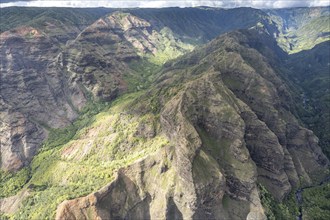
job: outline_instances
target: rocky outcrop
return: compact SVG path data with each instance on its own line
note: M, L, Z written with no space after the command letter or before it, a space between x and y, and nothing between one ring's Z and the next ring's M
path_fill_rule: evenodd
M244 123L239 114L239 107L230 102L233 94L227 89L222 95L217 90L219 86L225 89L221 84L214 84L212 80L215 73L210 73L199 79L187 84L183 90L166 103L162 111L160 120L163 130L172 141L173 147L159 150L156 154L119 171L117 179L108 186L86 197L62 203L57 210L57 219L87 219L91 218L114 219L136 218L141 219L157 218L182 219L240 219L245 218L266 219L261 206L256 185L257 177L256 167L249 154L244 141Z
M0 213L4 213L13 214L22 206L22 201L30 195L30 194L29 190L25 190L27 189L23 190L19 193L17 195L2 199L0 199Z
M173 34L169 29L165 28L160 31L155 30L147 21L127 13L119 12L115 12L98 20L80 33L76 39L68 44L67 49L62 55L63 60L63 64L72 75L72 80L76 82L81 82L92 92L93 96L100 99L109 101L121 94L127 91L129 78L134 78L136 74L129 64L133 61L142 61L141 58L150 59L157 64L161 64L167 60L175 58L192 49L192 45L184 44L179 40L175 38Z
M32 27L23 27L14 30L2 33L0 49L1 63L0 95L1 109L0 121L1 125L1 139L0 143L1 151L1 169L6 170L17 170L28 163L35 154L48 133L47 129L63 127L72 122L77 116L77 111L82 108L86 100L85 96L77 83L69 84L67 72L63 71L58 64L57 56L60 52L60 47L44 33Z
M163 33L155 31L148 22L126 13L116 12L98 20L93 24L87 27L80 33L77 27L54 20L45 23L42 29L25 26L2 33L0 46L1 64L1 91L0 95L1 109L0 121L1 125L1 170L17 170L28 164L36 153L42 142L47 136L49 129L64 127L71 123L78 115L79 110L84 106L90 93L95 97L102 100L111 101L119 95L127 91L127 76L136 74L128 64L133 60L140 60L142 56L154 56L158 53L169 51L178 56L185 51L189 51L191 47L185 48L181 42L175 40L173 35L169 32ZM170 56L165 59L175 58Z
M270 17L274 22L278 31L276 35L278 43L283 49L289 53L295 53L306 50L310 50L315 46L321 43L329 40L329 26L327 25L329 22L330 9L328 5L328 7L321 7L299 8L271 9L265 11Z
M72 182L72 187L80 187L85 178L76 185L76 179L81 175L74 176L75 168L53 183L50 179L62 171L79 165L94 155L94 163L112 162L120 154L119 160L125 160L125 167L119 169L116 179L99 190L84 197L65 201L58 206L55 219L266 219L264 210L261 204L257 184L261 183L279 202L294 188L300 185L309 185L325 175L329 163L318 145L318 138L300 123L293 111L294 103L291 90L279 75L280 57L283 53L261 24L246 31L238 31L223 35L206 45L176 60L166 63L148 91L133 102L119 109L118 117L98 122L95 128L86 129L77 136L78 140L72 142L52 154L62 162L50 164L46 170L51 173L42 183L47 188L49 184L64 186ZM5 170L16 170L29 163L50 129L64 127L74 120L90 95L99 99L110 101L128 91L128 82L137 72L130 66L137 61L154 61L157 65L188 51L193 47L182 44L169 29L155 29L150 22L127 13L117 12L101 18L78 34L75 28L68 36L67 29L55 37L56 23L47 23L44 29L24 27L2 33L0 49L1 60L0 125L1 168ZM12 213L18 209L23 197L28 195L27 191L21 191L15 196L0 200L1 212ZM156 153L150 153L151 143L142 141L154 138L159 133L167 136L171 144L154 142ZM141 152L128 160L126 156L134 151L138 142ZM151 114L155 121L142 120L143 114ZM100 176L110 178L113 168L103 172ZM116 119L126 122L116 124ZM116 149L110 148L114 141ZM161 57L161 62L152 59ZM143 73L139 80L145 80Z
M236 67L231 63L231 59L226 60L227 63L223 67L223 79L228 88L232 90L236 96L246 103L256 115L258 119L265 123L266 126L275 137L274 141L263 143L271 146L272 144L277 142L278 147L268 148L273 150L278 149L277 152L270 153L267 160L271 162L272 155L279 153L283 155L281 162L276 159L281 165L273 171L267 167L267 161L264 159L260 160L260 168L270 171L277 174L276 179L269 176L265 178L281 180L280 173L289 177L285 181L291 184L292 187L296 186L299 180L311 185L312 179L317 180L319 178L309 178L320 172L320 167L327 167L328 160L321 151L319 146L317 137L310 131L302 127L293 114L292 110L295 106L292 96L293 92L285 84L278 73L274 69L276 61L270 59L262 54L269 50L265 46L254 48L248 48L235 45L233 52L239 53L244 62L239 62L236 56L232 62L236 62ZM248 35L240 36L232 36L242 45L253 45ZM247 143L251 150L254 150L252 157L257 155L264 151L255 150L255 138L261 134L256 132L254 136L252 134L252 144ZM259 35L259 37L266 38L270 37L266 35ZM250 128L249 132L255 132L257 129ZM238 70L237 65L243 67ZM305 158L303 163L300 158ZM299 152L303 151L304 156ZM252 120L254 124L257 120ZM276 165L275 160L272 165ZM260 155L260 159L264 157ZM258 172L263 174L263 171Z
M263 184L277 200L281 201L290 191L300 183L309 184L326 174L328 161L317 144L317 139L312 132L302 127L290 110L293 104L290 95L290 90L272 67L273 61L268 60L259 52L272 51L265 45L251 48L255 39L251 37L256 29L248 32L236 32L220 37L204 47L168 65L156 83L156 87L139 100L154 100L147 94L157 94L162 132L171 140L172 147L161 148L155 155L151 155L119 171L116 180L97 192L85 197L63 202L57 209L57 219L87 219L91 218L108 219L159 219L266 219L259 197L257 183ZM134 111L139 112L139 108L146 108L137 104Z

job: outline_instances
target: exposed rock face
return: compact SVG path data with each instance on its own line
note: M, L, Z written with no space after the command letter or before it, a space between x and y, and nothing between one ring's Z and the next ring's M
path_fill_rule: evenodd
M102 126L86 130L78 137L89 139L73 142L51 155L57 155L61 163L50 164L53 173L46 177L51 179L56 173L87 159L98 151L102 152L95 156L97 162L111 162L114 153L105 147L118 136L122 138L119 148L125 156L134 150L136 138L153 139L160 131L171 141L170 145L159 149L155 154L149 154L129 166L119 169L116 179L98 191L84 197L62 202L57 208L56 219L266 219L260 200L257 183L262 183L277 200L281 201L298 184L308 185L323 177L329 163L319 148L317 137L309 130L303 127L293 113L292 92L279 75L276 68L281 51L274 40L265 33L261 26L246 31L234 32L221 36L205 46L177 60L167 63L148 92L137 99L132 105L120 110L132 113L139 119L146 113L155 116L155 121L136 121L128 136L123 137L123 131L114 131L110 120L101 121ZM128 90L124 75L134 74L129 65L131 61L140 61L142 56L148 57L171 50L188 51L169 30L156 31L149 22L126 13L115 13L98 20L80 33L74 30L72 35L51 36L48 32L30 27L22 27L2 34L0 47L1 63L0 121L1 168L5 170L17 170L29 162L47 134L47 129L66 126L76 118L78 110L83 107L87 99L86 90L102 100L112 100ZM22 191L15 196L0 200L1 212L11 213L16 211L23 197L27 196L27 191ZM65 179L59 177L54 185L65 186L74 169ZM125 129L132 121L128 120L118 127ZM56 28L53 23L48 23L46 29ZM125 114L121 112L118 118L123 119ZM139 146L144 150L151 146ZM47 184L52 180L43 180Z
M296 8L290 8L271 10L265 10L274 22L278 31L276 37L280 46L289 53L312 49L316 45L322 42L330 40L329 28L328 24L330 20L329 16L330 14L330 6L327 7Z
M127 13L115 12L98 20L93 24L88 27L73 41L69 43L67 49L63 55L63 65L67 66L68 71L72 73L72 79L76 82L82 82L93 94L95 97L110 101L127 90L127 83L124 79L124 76L134 75L128 64L134 60L139 60L143 57L153 57L159 54L167 56L164 60L177 57L183 53L191 50L192 46L185 45L179 40L174 38L173 34L167 29L160 31L156 31L149 22Z
M42 16L40 11L24 11L24 17L36 13L35 23L31 22L32 27L24 26L1 33L1 111L2 135L2 154L3 162L8 165L0 165L5 169L11 169L9 164L13 164L13 171L27 163L47 134L47 130L40 128L45 124L53 128L60 127L68 124L75 117L77 109L84 105L85 99L81 89L77 84L83 84L96 97L106 100L111 100L127 90L127 83L122 75L131 76L135 73L126 64L133 60L139 60L141 56L150 56L154 55L173 58L192 49L191 45L185 45L178 39L185 40L194 38L198 42L203 42L230 30L240 28L250 28L258 22L265 26L269 33L278 34L278 31L287 31L291 28L304 31L310 22L318 21L323 22L329 13L329 8L317 8L313 9L300 9L267 11L273 21L262 11L254 9L234 9L230 10L214 9L173 9L174 11L164 10L161 18L157 17L159 10L123 10L133 14L119 12L103 17L87 28L88 23L97 15L103 15L108 10L101 10L93 12L82 11L78 13L67 9L63 10L69 15L62 18L55 17L57 12L50 9ZM39 88L32 92L42 91L28 106L21 101L30 99L25 91L19 90L13 93L8 89L8 85L20 87L23 72L24 83L28 81L27 87L34 87L31 80L42 82L43 89L49 85L48 93ZM7 24L1 24L5 31L11 27L30 23L24 20ZM328 33L321 24L321 29L316 31L322 32L316 39L327 39ZM21 129L11 129L14 127L28 128L32 133L25 136L24 141L20 141L20 136L26 132ZM8 103L8 93L21 99ZM31 112L28 117L26 111L33 112L44 111L43 115L36 117ZM6 116L9 108L18 116L12 117ZM48 109L53 110L55 106L55 117L49 117L53 113L47 113ZM4 9L4 14L11 14L15 9ZM25 153L18 149L18 145L24 145ZM304 17L309 17L308 24L303 23ZM22 127L8 124L27 124ZM176 18L174 14L179 15L185 19ZM22 103L13 108L8 106ZM51 92L54 98L47 98ZM16 141L25 143L17 145ZM78 103L70 103L75 101L77 97ZM23 105L24 111L19 108ZM179 21L173 22L173 18Z
M6 170L16 170L27 164L35 154L42 141L47 135L47 128L59 128L67 125L75 119L77 115L77 110L83 106L86 100L84 95L76 83L68 85L68 74L57 65L57 56L60 51L59 45L50 39L47 35L36 29L29 27L24 27L9 31L1 34L0 56L1 56L1 86L0 90L1 114L0 120L1 126L1 169Z
M168 102L161 114L161 121L165 131L177 145L176 149L179 162L177 170L181 178L193 183L195 197L193 209L194 213L192 218L197 219L213 219L246 218L246 216L256 214L263 218L263 211L259 199L255 183L257 179L256 167L250 157L244 142L244 123L241 119L238 113L238 106L231 104L232 93L225 88L222 84L213 78L217 73L210 70L203 74L200 78L187 83L182 91ZM241 208L232 210L227 208L224 202L226 199L230 203L232 207L241 206ZM240 205L234 204L239 201Z
M275 145L271 148L267 146L268 156L264 155L266 149L255 149L261 143L256 143L254 137L262 138L257 130L252 128L247 130L253 138L248 136L247 144L252 157L259 157L255 161L259 169L259 179L267 185L266 179L276 180L282 182L274 185L281 186L282 190L290 184L295 187L299 179L304 183L310 184L312 177L320 171L319 168L327 165L328 161L321 151L318 145L318 139L312 132L302 127L292 113L291 110L294 104L291 97L292 93L272 67L272 61L266 61L270 59L258 52L263 53L270 50L264 45L255 49L251 49L234 44L233 53L241 54L239 59L234 55L232 60L231 58L227 59L223 67L219 67L223 74L223 79L228 88L233 91L235 95L247 104L256 115L259 120L265 123L265 127L270 133L273 140L264 140L262 146ZM240 45L253 45L256 39L249 37L246 35L234 35L230 36L238 41ZM277 190L269 186L269 190L278 195ZM253 119L250 123L256 123L258 120ZM269 160L272 163L273 167L269 166ZM237 60L244 59L243 63ZM241 65L241 70L236 69ZM278 158L273 156L278 154ZM271 177L276 173L276 177ZM266 35L260 37L269 37ZM236 63L235 67L232 63Z
M261 183L279 200L283 199L301 179L305 185L317 180L315 174L324 175L328 165L328 161L317 144L317 139L312 132L300 126L296 118L290 111L291 101L289 89L271 66L273 62L264 57L262 53L272 51L267 45L260 45L256 48L252 48L248 45L256 45L254 35L257 30L251 30L247 32L236 32L222 36L204 47L167 66L159 80L156 88L149 94L159 94L160 120L162 129L172 142L173 147L159 150L158 155L153 155L119 171L117 179L101 190L86 197L64 202L57 209L57 219L86 219L91 218L110 219L128 219L133 218L150 219L166 218L173 219L266 219L258 196L257 182Z
M14 214L21 206L24 199L30 195L29 191L25 189L26 190L23 190L19 193L17 195L2 199L0 199L0 212L6 212L4 213Z
M169 37L173 38L173 44L166 48L189 50L181 47L180 41L176 43L172 34L165 35L152 29L149 23L132 15L118 12L100 19L80 33L76 27L62 25L58 27L56 22L46 22L43 30L24 26L1 34L0 52L1 56L1 91L0 95L1 109L1 115L0 119L1 125L1 170L16 170L28 164L47 135L47 129L64 127L73 121L77 116L78 112L85 104L87 100L87 95L85 91L91 92L94 97L109 101L113 99L127 90L127 83L123 78L125 74L134 74L127 63L133 60L139 60L141 56L152 55L165 50L164 40L170 42ZM183 51L179 50L176 56L180 55Z
M272 29L273 24L271 24L267 14L261 10L250 8L236 8L228 9L207 7L207 8L199 7L201 8L194 7L196 8L178 8L144 9L133 9L127 10L132 14L148 21L154 26L161 27L168 27L182 40L192 42L205 43L224 33L235 30L250 28L254 26L259 22L264 24Z
M299 180L303 180L304 183L310 184L314 176L327 166L328 161L317 145L318 140L312 132L300 126L297 120L289 110L294 105L290 96L291 92L272 67L274 61L270 60L260 53L272 51L267 45L273 44L258 45L255 50L248 45L255 45L256 40L262 43L264 39L257 40L254 36L259 36L254 34L255 29L248 32L238 33L232 33L214 40L200 52L193 54L179 62L179 66L187 62L196 56L202 56L208 54L198 66L209 67L219 71L219 77L224 83L226 87L232 91L236 98L245 103L245 107L243 106L240 114L245 123L245 133L244 137L246 144L251 156L258 168L258 177L259 181L266 185L268 190L272 192L274 196L280 199L289 192L292 186L296 186ZM270 38L266 35L258 35L262 38ZM195 69L201 69L196 66Z

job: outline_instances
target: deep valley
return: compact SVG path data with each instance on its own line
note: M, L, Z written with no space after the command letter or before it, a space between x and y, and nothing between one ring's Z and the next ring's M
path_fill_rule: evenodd
M10 7L1 9L0 20L0 168L0 219L257 219L330 219L330 185L329 180L330 136L330 7L275 9L232 8L226 9L205 7L144 9L74 8L34 8Z

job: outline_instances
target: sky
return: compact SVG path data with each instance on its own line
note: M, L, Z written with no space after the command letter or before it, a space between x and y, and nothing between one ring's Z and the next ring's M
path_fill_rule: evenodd
M218 7L227 8L242 7L265 8L276 8L299 7L330 6L330 0L0 0L0 7L20 6L33 7L102 7L125 8L135 7L148 8L175 7L192 7L203 6Z

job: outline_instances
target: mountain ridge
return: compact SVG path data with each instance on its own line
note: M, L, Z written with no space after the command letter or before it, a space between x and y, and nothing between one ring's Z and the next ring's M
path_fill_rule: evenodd
M221 197L215 199L216 195L225 195L243 202L253 200L255 204L261 203L256 194L254 183L256 177L254 172L258 172L258 181L265 185L280 201L289 193L292 187L297 187L300 183L298 176L304 176L307 181L306 171L315 165L310 164L300 165L308 161L313 161L312 157L301 160L302 155L298 156L294 146L304 147L298 140L302 138L301 134L294 138L295 142L289 141L292 131L294 136L300 133L311 141L317 141L309 131L299 128L295 131L297 124L293 119L291 131L284 132L289 134L281 136L276 125L271 125L266 117L250 112L251 104L246 104L241 101L236 101L234 94L239 94L223 79L230 90L219 81L219 70L206 69L194 78L189 77L181 78L180 72L173 68L166 73L171 74L183 81L184 86L176 85L179 91L168 92L176 88L166 89L167 86L173 85L173 77L163 76L165 80L157 80L162 84L153 88L162 92L149 92L153 94L158 94L164 102L158 104L160 111L160 122L168 137L177 145L173 159L166 159L167 163L164 175L156 178L165 178L167 172L177 166L177 172L184 181L192 182L196 187L197 204L191 203L196 211L192 218L214 218L219 219L233 218L234 213L220 207L221 215L216 212L215 206L222 207L221 203L217 202ZM149 187L154 185L147 178L143 178L142 183L129 173L136 173L135 169L142 169L141 173L148 173L149 167L161 165L163 162L145 162L143 160L119 172L117 179L97 193L93 193L86 197L64 202L57 209L57 219L66 218L73 215L77 218L84 218L89 212L93 217L110 218L124 218L132 215L147 218L141 213L149 213L146 203L157 203L157 199L148 200ZM136 191L147 191L146 197L139 203L134 204L124 203L114 204L106 202L111 211L107 211L102 204L106 201L118 201L116 186L126 189L120 191L128 201L135 200L132 196L130 183L134 185ZM187 196L179 197L174 193L174 200L177 207L174 216L181 216L189 218L191 214L183 209L182 202L192 197L193 192L182 192ZM264 218L264 212L258 204L249 211L234 214L242 218ZM208 56L215 57L209 49L220 50L213 44L224 45L223 41L229 40L223 35L221 40L216 39L206 46ZM241 135L239 129L242 125L231 125L231 123L245 123L246 132L243 144L239 140L233 141L232 138ZM168 215L166 211L157 209L150 212L152 218L163 218ZM120 209L116 210L110 207L127 207L135 206L133 213ZM218 188L214 188L213 195L208 194L208 187L217 187L222 186L227 189L224 193ZM232 111L242 111L241 117L244 121L238 122ZM268 146L272 143L274 152L268 152L263 150L264 143ZM226 179L225 183L213 184L207 181L216 180ZM226 143L229 143L228 149L231 153L224 154L220 148L226 148ZM193 68L181 67L179 61L179 69L189 69L190 74L194 74ZM326 157L322 156L320 163L327 167ZM202 201L205 195L210 201L201 204L197 201ZM284 168L275 168L284 164L286 164L284 173L279 172ZM288 148L285 147L285 136L288 136ZM232 37L244 37L233 32ZM274 132L280 140L272 139ZM154 216L153 213L163 213L163 216ZM223 176L216 174L219 167ZM251 131L262 133L263 137L259 136ZM145 161L160 160L151 157ZM215 88L220 86L220 95ZM203 62L215 63L209 59ZM290 176L288 180L284 181L286 175ZM217 130L213 127L222 124ZM249 170L241 171L242 166ZM170 202L165 209L169 210ZM278 119L270 119L274 121L282 121ZM200 171L206 166L210 168ZM231 165L235 167L235 171L231 169ZM205 160L212 164L206 165ZM230 45L233 49L237 45ZM312 155L318 150L314 149ZM258 166L255 171L253 166ZM142 103L140 108L146 105ZM267 133L267 139L263 138ZM283 159L287 162L279 162ZM152 199L154 193L150 193ZM249 200L244 198L251 196ZM168 147L164 151L169 151ZM178 189L174 185L174 190ZM232 121L226 117L232 118ZM243 153L246 148L246 154ZM203 103L202 107L199 103Z
M261 219L274 215L279 218L294 218L297 213L290 203L294 189L315 184L328 174L328 160L321 151L315 133L321 130L303 118L312 114L303 110L300 92L306 90L309 85L295 80L304 71L296 60L304 60L304 52L288 55L280 48L274 34L280 33L275 24L261 10L249 9L261 16L261 20L253 18L247 22L232 26L233 30L218 37L203 46L184 39L184 35L164 25L170 13L166 8L164 24L152 20L162 9L142 10L134 9L132 14L124 11L103 15L86 26L41 19L47 25L39 27L20 27L1 33L1 67L2 73L1 77L2 125L1 147L2 165L9 161L5 168L17 170L16 174L1 172L1 198L1 212L9 213L14 218L97 218L130 218L138 216L144 218L242 218ZM314 50L305 52L316 70L310 72L311 79L326 78L326 62L319 58L326 51L324 42ZM198 34L203 40L205 22L201 22L198 27L187 33L193 40ZM305 94L315 99L318 94L325 94L326 84L319 89ZM281 203L265 206L264 195ZM326 96L318 107L324 112L327 101ZM227 31L221 22L215 32ZM313 117L324 115L326 121L327 115L314 110ZM13 202L20 204L10 211L6 210ZM315 129L314 133L306 128L302 122ZM23 197L8 197L17 193ZM41 143L47 136L48 140L40 147ZM175 9L185 13L190 10ZM235 30L243 25L245 30ZM229 18L237 19L233 13ZM11 160L7 153L14 155ZM146 17L135 16L140 13ZM311 106L317 104L314 99ZM16 85L20 90L14 91Z

